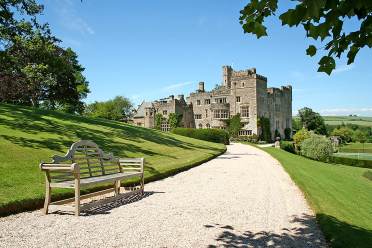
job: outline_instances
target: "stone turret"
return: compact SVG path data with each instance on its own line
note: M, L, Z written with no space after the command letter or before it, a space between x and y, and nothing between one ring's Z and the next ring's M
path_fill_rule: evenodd
M199 82L199 85L198 92L205 92L204 86L204 82Z

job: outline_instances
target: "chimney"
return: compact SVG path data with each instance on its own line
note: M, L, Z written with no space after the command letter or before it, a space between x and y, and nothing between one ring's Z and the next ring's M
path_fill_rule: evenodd
M204 92L205 91L204 88L204 82L199 82L199 87L198 91L200 92Z

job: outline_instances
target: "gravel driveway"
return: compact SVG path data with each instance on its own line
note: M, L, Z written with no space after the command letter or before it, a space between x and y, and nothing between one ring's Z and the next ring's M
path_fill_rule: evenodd
M145 198L134 197L109 204L98 209L86 216L76 217L71 215L53 214L44 216L38 211L23 213L0 219L0 247L199 247L324 247L324 240L317 226L312 212L307 205L302 194L276 160L261 150L247 145L233 144L228 147L227 153L202 165L163 180L147 184Z

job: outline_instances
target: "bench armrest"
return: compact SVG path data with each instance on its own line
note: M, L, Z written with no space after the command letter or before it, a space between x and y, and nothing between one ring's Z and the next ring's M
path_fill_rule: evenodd
M69 164L44 163L40 163L40 169L43 171L68 171L75 172L75 173L80 171L79 165L77 163Z
M134 170L140 170L141 173L145 172L144 171L144 158L119 158L119 162L121 167L125 170L125 169Z

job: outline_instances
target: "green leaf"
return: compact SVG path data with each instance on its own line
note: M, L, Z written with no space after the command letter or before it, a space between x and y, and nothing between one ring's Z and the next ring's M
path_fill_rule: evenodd
M310 45L307 49L306 51L307 55L312 56L314 56L315 55L317 50L315 46L314 45Z
M260 23L256 22L254 24L254 32L257 36L257 38L259 38L263 36L267 36L266 29L267 28Z
M347 55L348 59L347 65L348 63L348 65L352 63L353 63L356 55L359 51L359 48L354 45L350 48L350 49Z
M307 15L312 18L319 19L319 18L321 15L321 10L325 5L326 1L324 0L304 0L304 3L302 4L306 5L307 9Z
M321 60L320 60L318 64L320 65L318 69L318 72L324 72L330 75L331 73L335 68L335 60L330 56L323 56Z

